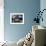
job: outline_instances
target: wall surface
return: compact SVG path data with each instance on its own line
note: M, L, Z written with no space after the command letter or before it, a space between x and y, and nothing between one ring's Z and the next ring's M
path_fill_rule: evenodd
M44 22L40 21L40 25L45 26L46 28L46 10L43 12L42 18L43 16L43 21ZM46 4L46 0L41 0L40 3L40 7L41 11L44 9L46 9Z
M0 42L4 41L4 9L3 6L4 8L4 4L3 1L5 0L0 0Z
M34 17L38 16L36 14L36 12L38 12L40 8L40 0L4 0L4 29L5 33L4 31L5 36L5 40L10 41L17 41L21 38L25 36L30 30L31 32L31 29L32 25L36 24L33 22ZM10 14L11 12L16 13L24 13L24 24L17 24L19 25L15 24L16 25L10 24Z

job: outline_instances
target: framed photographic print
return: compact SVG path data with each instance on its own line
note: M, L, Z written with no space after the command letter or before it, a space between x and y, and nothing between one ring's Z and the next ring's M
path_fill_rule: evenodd
M10 13L10 24L24 24L24 13Z

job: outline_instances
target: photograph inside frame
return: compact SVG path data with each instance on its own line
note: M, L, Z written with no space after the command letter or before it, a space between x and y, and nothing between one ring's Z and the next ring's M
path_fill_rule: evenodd
M11 13L10 18L10 22L13 24L20 24L24 23L24 13Z

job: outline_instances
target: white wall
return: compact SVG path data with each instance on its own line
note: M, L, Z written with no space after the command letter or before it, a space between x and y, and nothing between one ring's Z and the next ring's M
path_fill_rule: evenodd
M0 42L4 41L4 9L3 6L4 8L4 3L3 2L5 1L1 0L0 1Z
M46 9L46 0L40 0L40 7L41 11L44 9ZM40 21L40 23L41 25L46 26L46 11L44 11L42 16L44 20L42 21L44 22Z

